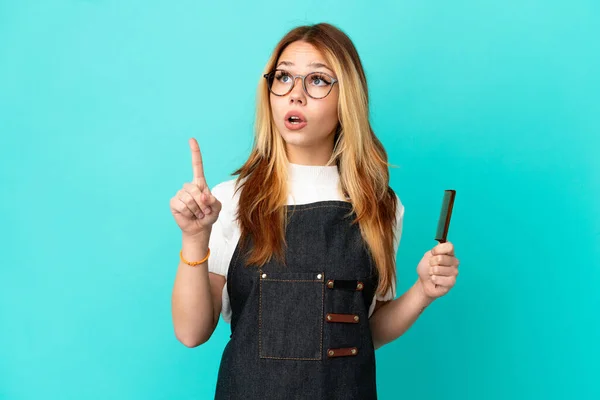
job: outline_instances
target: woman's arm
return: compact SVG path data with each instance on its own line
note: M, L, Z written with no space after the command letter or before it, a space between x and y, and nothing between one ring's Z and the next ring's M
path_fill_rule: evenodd
M454 246L450 241L439 244L424 254L417 267L418 278L416 283L400 297L381 305L377 304L374 312L370 319L370 324L374 345L376 349L396 339L409 329L428 305L435 299L445 295L454 287L458 273L459 261L454 254Z
M188 347L196 347L208 341L215 329L218 322L221 308L221 296L225 281L224 276L208 272L208 262L192 267L180 260L172 293L172 317L176 336L179 341ZM182 237L182 253L185 260L202 260L207 255L210 232L196 237Z
M418 318L426 307L433 301L433 298L426 296L422 288L420 280L417 280L415 284L399 297L394 300L383 302L377 301L375 310L369 320L374 345L376 349L396 339L409 329Z

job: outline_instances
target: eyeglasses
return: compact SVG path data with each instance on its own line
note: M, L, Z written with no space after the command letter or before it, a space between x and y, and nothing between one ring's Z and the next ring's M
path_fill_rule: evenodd
M339 81L330 75L322 72L313 72L306 75L293 75L284 70L277 69L263 76L267 81L270 92L278 96L284 96L291 92L294 87L297 78L301 78L304 91L309 97L316 99L321 99L327 96L331 91L334 84Z

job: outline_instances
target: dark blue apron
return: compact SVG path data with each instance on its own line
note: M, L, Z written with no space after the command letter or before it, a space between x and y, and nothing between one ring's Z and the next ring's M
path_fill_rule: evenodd
M286 265L272 260L261 268L245 266L246 249L253 245L250 237L246 248L238 243L228 270L227 285L232 311L230 340L224 350L219 371L215 399L287 399L324 399L363 400L376 399L376 379L375 354L369 324L368 313L377 285L377 272L357 224L351 223L357 214L351 212L351 203L342 201L322 201L314 203L288 206Z

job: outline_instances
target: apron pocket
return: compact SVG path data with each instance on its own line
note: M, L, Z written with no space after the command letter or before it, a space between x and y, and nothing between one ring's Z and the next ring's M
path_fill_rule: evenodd
M322 360L322 355L324 299L324 272L268 272L260 271L259 318L259 358L267 358L297 360Z

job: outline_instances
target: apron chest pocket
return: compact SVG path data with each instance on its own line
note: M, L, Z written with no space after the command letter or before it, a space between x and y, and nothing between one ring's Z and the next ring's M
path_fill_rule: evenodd
M260 271L259 281L259 354L260 358L299 360L322 360L323 327L324 299L324 272L268 272Z

